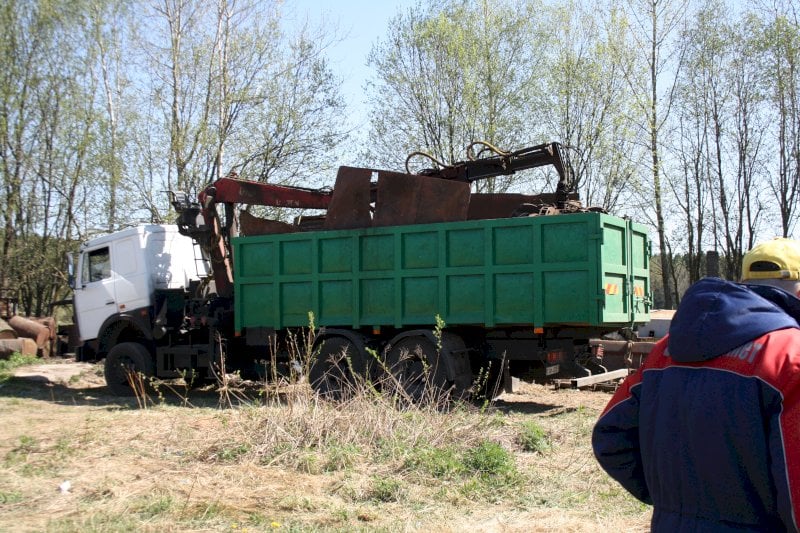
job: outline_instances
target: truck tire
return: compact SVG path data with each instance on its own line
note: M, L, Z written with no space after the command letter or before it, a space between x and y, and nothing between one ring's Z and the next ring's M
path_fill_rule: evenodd
M386 368L389 374L384 377L383 387L408 401L415 403L448 403L453 384L448 381L444 363L440 358L439 350L426 336L411 336L403 338L390 347L386 355Z
M115 345L106 356L104 367L104 374L108 388L114 394L120 396L132 396L135 392L130 383L129 376L141 375L144 379L142 384L147 384L147 378L153 376L155 371L153 359L148 349L140 343L132 342L126 342Z
M313 389L321 396L327 399L340 400L354 393L360 380L366 381L370 377L366 375L367 367L364 354L352 341L343 337L336 336L324 339L321 343L319 352L309 371L309 381Z

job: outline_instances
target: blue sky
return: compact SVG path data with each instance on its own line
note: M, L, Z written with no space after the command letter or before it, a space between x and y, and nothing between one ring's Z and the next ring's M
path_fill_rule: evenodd
M307 16L312 27L323 23L327 26L337 27L343 39L328 50L331 66L337 75L343 79L343 94L347 101L353 126L364 126L367 118L363 112L364 85L371 71L366 65L367 57L373 44L385 34L390 19L400 11L415 4L415 0L342 0L338 1L326 0L286 0L285 11L300 20Z

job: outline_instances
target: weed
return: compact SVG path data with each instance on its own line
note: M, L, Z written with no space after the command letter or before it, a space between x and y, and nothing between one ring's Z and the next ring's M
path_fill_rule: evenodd
M486 528L487 524L469 518L497 512L492 503L501 503L505 513L519 513L519 522L541 516L553 518L541 530L599 530L601 521L609 521L617 531L623 521L646 525L650 512L607 478L592 457L583 425L590 426L601 407L562 410L552 416L533 417L518 411L459 408L442 412L428 406L404 405L397 409L390 394L366 387L344 402L322 401L302 382L296 394L264 398L259 406L237 404L236 409L151 409L144 411L115 410L72 415L70 431L53 434L47 426L31 426L21 438L19 431L7 431L6 446L0 457L7 455L6 482L0 486L0 530L12 531L19 520L31 520L31 531L231 531L235 522L238 531L395 531L409 528L419 530ZM47 506L52 498L38 498L24 487L31 485L54 488L68 478L77 484L72 499L62 498L60 506ZM554 440L547 453L519 453L524 449L534 449L541 434ZM82 514L41 516L58 508L70 513L73 501ZM95 478L81 466L101 456ZM5 400L6 423L21 410ZM136 438L122 444L114 436L135 429ZM35 467L43 470L33 479L25 475ZM96 477L107 471L111 476L100 481ZM142 461L143 456L156 456L157 461ZM155 485L155 495L145 497ZM59 405L59 414L70 410Z
M304 511L309 512L317 509L317 505L309 498L305 496L293 495L288 495L278 501L277 505L280 510L287 511Z
M405 461L404 468L415 470L421 470L428 474L438 478L451 479L460 475L465 471L465 466L458 453L452 447L440 448L431 448L427 447L418 449Z
M499 476L507 476L516 472L516 467L514 463L514 459L508 451L498 443L490 441L481 441L478 445L466 451L463 459L465 467L469 470L479 475L496 477Z
M38 446L38 444L35 438L27 435L23 435L19 437L19 444L15 449L18 451L22 451L28 453L32 452L36 450Z
M344 523L350 521L350 513L348 509L343 507L344 508L337 508L332 510L331 515L333 522Z
M5 457L5 466L13 466L23 464L27 462L30 455L38 450L38 443L35 438L27 435L23 435L19 437L17 446L8 451Z
M59 459L63 459L75 453L76 449L73 442L73 438L62 436L57 441L55 446L55 450L57 454Z
M504 352L502 359L490 359L485 365L480 367L478 374L474 381L472 386L473 396L473 401L480 406L481 410L485 411L489 408L496 397L500 394L503 383L504 375L504 368L507 366L506 355Z
M312 450L307 450L303 453L301 453L297 459L296 467L299 471L310 474L317 474L321 473L323 469L320 463L321 463L318 453Z
M391 478L373 477L369 493L369 499L379 502L397 502L401 501L404 495L404 490L399 481Z
M123 532L133 532L141 530L137 525L136 518L127 513L120 513L102 511L78 518L62 518L49 521L46 530L62 533L106 532L106 531Z
M154 403L148 394L148 379L142 372L127 371L127 380L140 409L147 409L148 405L152 405Z
M433 332L436 342L437 351L441 353L442 347L442 341L443 331L446 325L445 321L438 314L434 316L435 320L435 326Z
M171 511L175 503L171 495L161 492L157 492L148 496L137 506L138 508L137 512L140 517L146 520L165 514Z
M536 421L530 420L522 423L520 430L516 438L517 442L524 451L531 452L542 453L550 448L551 444L546 430L539 425Z
M259 512L251 512L246 515L246 521L249 525L260 528L259 530L267 529L267 528L274 520L263 514Z
M22 502L23 498L22 493L15 491L10 492L0 491L0 505L10 504Z
M230 447L226 447L219 451L217 456L223 461L228 462L232 462L247 454L250 450L250 446L246 444L237 444Z
M196 508L197 513L193 521L200 522L209 521L222 516L225 514L225 507L218 501L212 501L214 502L202 503Z
M9 358L4 360L0 360L0 384L11 378L13 370L19 367L34 364L38 362L38 358L34 355L24 355L16 352L11 354Z
M353 444L345 444L333 443L328 447L327 454L327 459L324 466L324 470L328 472L348 469L352 467L360 453L359 448Z

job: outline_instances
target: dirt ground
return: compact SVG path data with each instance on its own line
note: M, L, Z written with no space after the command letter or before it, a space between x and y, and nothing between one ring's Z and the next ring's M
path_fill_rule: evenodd
M625 494L595 466L588 442L591 425L610 397L609 392L558 390L551 386L517 384L520 390L499 397L493 411L512 420L535 416L561 444L558 451L541 457L522 454L518 462L549 471L540 475L543 486L530 488L530 497L542 501L535 504L471 503L441 487L427 487L434 499L426 503L427 495L412 494L401 501L376 504L361 497L365 476L375 478L379 468L358 476L349 471L326 474L225 461L206 463L199 461L213 436L234 426L234 415L220 410L216 391L193 393L189 401L179 394L145 410L132 399L121 400L107 392L101 366L58 359L17 369L12 379L0 385L0 531L443 531L519 532L524 531L647 531L651 511ZM546 490L547 483L559 489L558 495Z

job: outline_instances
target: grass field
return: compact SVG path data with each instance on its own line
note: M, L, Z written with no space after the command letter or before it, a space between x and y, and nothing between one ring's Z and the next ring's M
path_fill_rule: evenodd
M527 384L489 406L401 407L379 394L363 393L344 403L321 402L301 384L275 391L257 387L219 392L160 388L144 398L121 399L108 395L99 366L68 363L21 367L0 374L0 531L177 531L259 532L264 531L647 531L651 509L633 499L601 471L591 455L590 428L610 396L606 393L563 390Z

